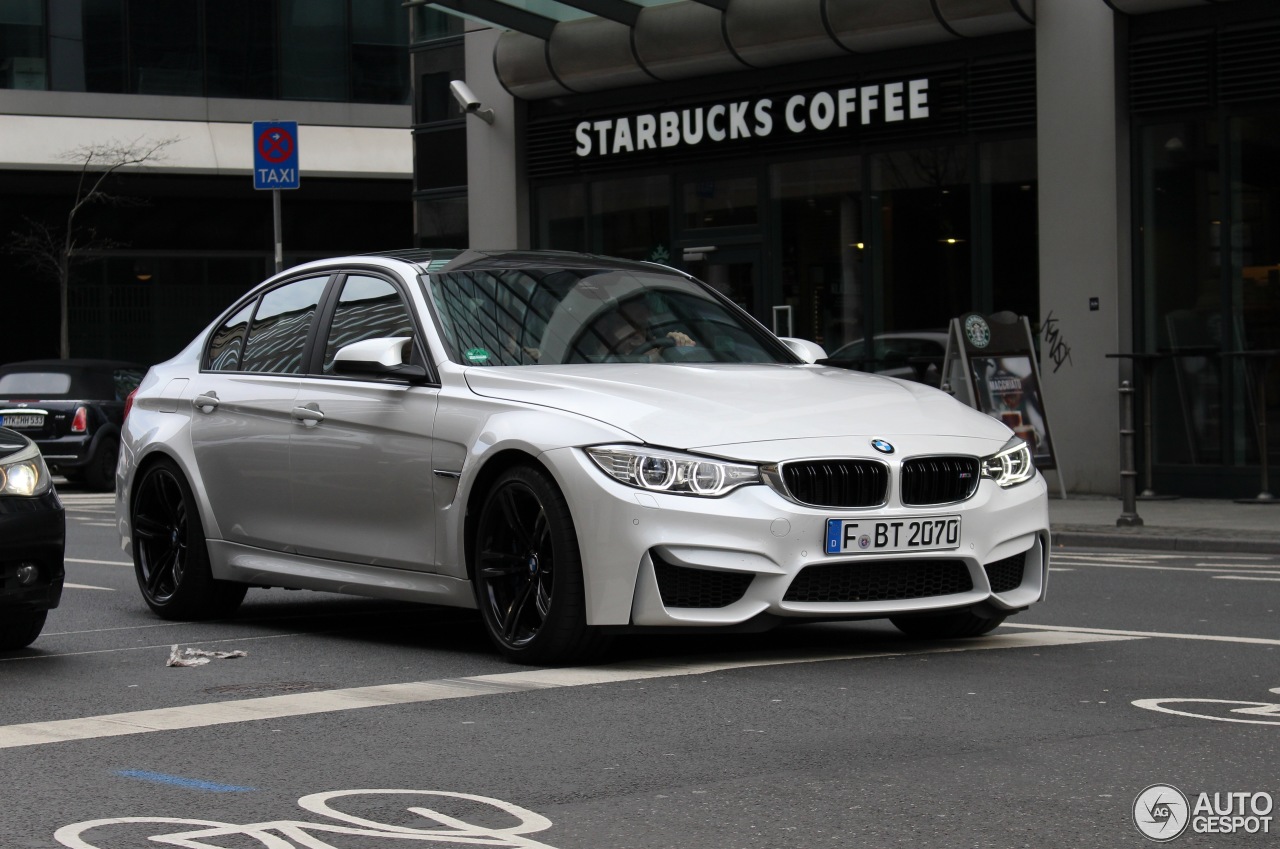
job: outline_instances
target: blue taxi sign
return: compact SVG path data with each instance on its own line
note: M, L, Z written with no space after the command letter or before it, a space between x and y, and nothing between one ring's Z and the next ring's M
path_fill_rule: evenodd
M300 185L298 131L296 121L254 121L253 126L254 152L254 189L261 190L298 189Z

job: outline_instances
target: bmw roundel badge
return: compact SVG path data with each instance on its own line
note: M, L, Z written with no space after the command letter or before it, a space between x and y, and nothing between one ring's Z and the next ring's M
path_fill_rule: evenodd
M892 454L895 450L894 446L890 443L882 439L873 439L871 442L872 447L879 452L885 454Z

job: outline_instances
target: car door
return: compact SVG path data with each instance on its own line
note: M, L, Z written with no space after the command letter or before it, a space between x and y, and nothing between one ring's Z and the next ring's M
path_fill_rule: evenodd
M192 447L200 478L223 540L279 551L290 551L296 542L296 530L290 521L290 475L288 441L297 426L293 414L303 364L318 306L330 275L307 277L273 288L235 312L214 332L202 363L202 371L195 380L191 427Z
M414 361L425 365L421 337L405 292L390 279L364 272L347 274L326 312L311 371L301 382L290 443L293 523L300 553L325 559L427 571L434 569L432 438L439 388L394 377L340 375L334 372L334 358L342 346L367 339L413 337Z

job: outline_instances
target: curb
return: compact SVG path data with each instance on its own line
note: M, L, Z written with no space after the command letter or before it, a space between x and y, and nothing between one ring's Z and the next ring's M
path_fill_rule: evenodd
M1051 529L1051 541L1053 546L1090 547L1169 551L1280 554L1280 539L1272 539L1183 535L1160 533L1157 528L1128 530Z

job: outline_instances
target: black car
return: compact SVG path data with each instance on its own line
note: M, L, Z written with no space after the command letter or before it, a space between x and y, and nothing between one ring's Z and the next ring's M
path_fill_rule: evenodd
M64 582L65 517L63 508L40 452L31 440L13 430L0 427L0 651L22 648L35 641L43 628L48 610L58 606Z
M114 490L114 476L126 399L145 375L146 367L135 363L110 360L68 359L24 361L0 366L0 425L20 432L35 441L51 471L100 491Z

